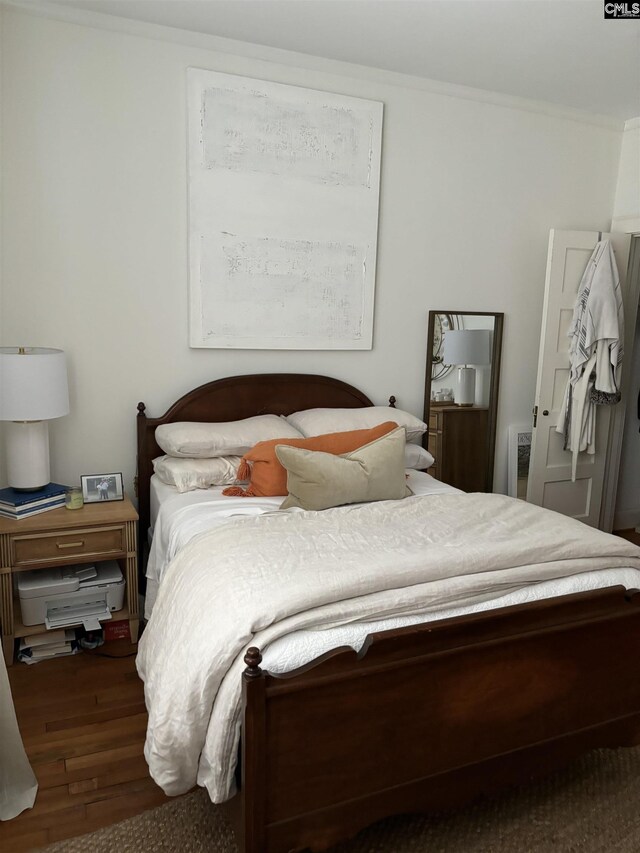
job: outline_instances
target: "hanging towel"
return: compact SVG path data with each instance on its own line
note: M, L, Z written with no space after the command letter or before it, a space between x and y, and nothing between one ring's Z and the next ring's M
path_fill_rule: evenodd
M568 334L570 338L570 374L556 431L564 435L564 447L572 453L572 481L575 481L577 462L579 451L595 454L595 405L600 404L616 404L620 399L620 385L623 348L624 315L620 282L612 247L609 239L598 242L590 258L580 283L577 300Z

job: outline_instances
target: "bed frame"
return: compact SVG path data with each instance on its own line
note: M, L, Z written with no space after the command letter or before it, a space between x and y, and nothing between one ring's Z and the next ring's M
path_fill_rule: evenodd
M640 744L640 681L634 669L640 656L640 593L617 587L370 635L359 655L346 648L337 649L296 671L276 676L260 669L261 651L251 647L245 655L240 790L230 803L242 853L282 853L306 849L323 850L387 815L450 808L509 784L521 783L557 767L588 749ZM326 377L291 374L237 376L202 386L179 399L161 419L148 419L142 402L138 408L138 482L142 531L148 529L151 459L160 453L153 436L156 425L178 420L225 421L263 413L285 414L318 406L355 407L372 404L366 396L347 384Z

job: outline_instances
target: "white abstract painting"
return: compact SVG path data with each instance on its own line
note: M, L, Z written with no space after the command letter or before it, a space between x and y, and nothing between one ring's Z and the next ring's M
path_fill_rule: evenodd
M188 69L189 147L190 338L192 347L320 349L371 349L372 341L382 119L382 103L196 69Z

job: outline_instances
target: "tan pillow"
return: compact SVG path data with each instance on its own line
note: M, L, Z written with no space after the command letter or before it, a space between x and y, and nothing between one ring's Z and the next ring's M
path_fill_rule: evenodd
M406 437L404 427L399 428L349 453L338 455L279 444L275 449L278 459L287 472L288 495L280 508L299 507L309 510L321 510L346 504L385 500L397 500L413 494L406 484L404 454Z

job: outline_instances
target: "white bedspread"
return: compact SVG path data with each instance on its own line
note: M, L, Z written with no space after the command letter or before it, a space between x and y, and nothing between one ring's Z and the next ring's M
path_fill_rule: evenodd
M161 582L166 568L177 553L194 537L218 527L237 517L254 517L270 512L277 512L284 497L247 498L223 496L221 487L174 495L161 505L156 521L146 571L148 583L145 604L145 618L150 618L155 602L158 586Z
M459 494L408 498L404 500L340 508L318 513L289 511L229 519L226 524L192 539L168 565L151 620L140 642L137 668L144 681L149 718L145 752L152 776L168 794L183 793L195 783L206 786L214 803L230 797L239 731L242 656L249 644L264 648L292 631L333 627L399 615L438 614L450 607L469 606L516 591L535 583L610 568L640 568L640 550L624 540L587 527L581 523L522 502L497 495Z
M285 496L253 498L222 496L223 487L212 487L206 490L196 490L180 494L174 488L154 482L158 476L152 475L152 494L162 498L156 511L153 536L146 570L147 590L145 601L145 618L149 619L154 606L158 588L167 566L180 549L196 536L220 526L232 518L243 516L255 516L277 511ZM460 491L435 479L424 472L408 470L408 484L415 495L424 495L450 493L460 493Z
M264 652L261 667L272 673L282 673L289 672L310 662L331 650L348 646L359 652L369 634L403 627L549 599L560 596L621 585L627 589L640 589L640 569L620 568L588 572L526 586L516 591L488 600L478 601L466 606L448 608L435 612L412 615L400 615L376 621L351 623L326 630L310 629L300 630L279 638L269 645Z

